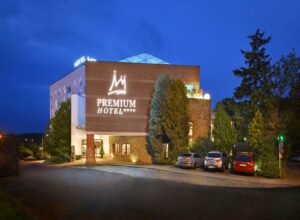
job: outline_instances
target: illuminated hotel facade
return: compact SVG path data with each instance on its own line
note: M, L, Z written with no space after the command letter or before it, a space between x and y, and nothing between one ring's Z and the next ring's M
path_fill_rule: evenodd
M100 157L100 150L102 146L104 150L104 158L127 162L149 164L152 160L147 148L148 132L149 110L155 83L158 77L162 74L167 74L174 78L179 78L185 83L189 100L189 108L190 131L189 136L191 143L198 137L204 137L208 135L211 121L211 103L209 94L204 94L200 86L200 66L175 65L170 64L160 59L148 54L141 54L116 62L103 62L87 57L82 57L74 63L75 69L50 85L50 118L54 117L62 102L71 99L71 144L75 155L85 158L87 163L94 163L96 158Z

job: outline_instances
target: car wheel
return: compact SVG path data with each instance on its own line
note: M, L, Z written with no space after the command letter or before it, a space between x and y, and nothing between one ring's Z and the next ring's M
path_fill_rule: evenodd
M221 169L221 172L224 172L226 167L225 166L224 164Z
M193 168L196 169L197 167L197 163L194 163Z

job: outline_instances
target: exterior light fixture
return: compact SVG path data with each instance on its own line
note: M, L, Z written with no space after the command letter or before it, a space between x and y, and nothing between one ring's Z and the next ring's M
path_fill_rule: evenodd
M210 94L206 93L205 95L204 93L204 99L205 99L209 100L210 98Z

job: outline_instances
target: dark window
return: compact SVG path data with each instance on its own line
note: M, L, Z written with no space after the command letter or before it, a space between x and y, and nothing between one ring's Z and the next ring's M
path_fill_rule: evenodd
M209 153L208 152L207 157L216 158L221 158L221 154L219 153Z
M200 155L198 154L194 154L194 158L200 158Z
M251 162L252 160L253 159L249 156L245 156L240 155L236 156L235 160L237 161L244 162Z
M67 94L71 94L71 86L68 86L67 89Z
M186 157L191 157L193 155L191 154L181 154L181 156Z

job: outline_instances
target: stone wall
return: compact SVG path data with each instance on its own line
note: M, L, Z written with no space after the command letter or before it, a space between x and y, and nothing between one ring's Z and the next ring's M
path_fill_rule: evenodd
M119 161L130 162L138 164L151 164L152 160L147 147L147 136L111 136L109 142L110 148L110 152L113 152L112 148L114 143L118 143L121 149L122 144L130 144L130 155L123 155L120 153L115 153L113 157Z

